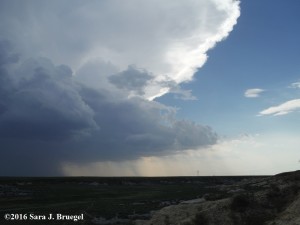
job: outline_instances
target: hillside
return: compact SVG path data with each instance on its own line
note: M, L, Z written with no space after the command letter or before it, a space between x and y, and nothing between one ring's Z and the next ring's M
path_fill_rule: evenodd
M193 201L187 201L179 204L166 207L158 211L154 212L150 220L142 220L136 221L136 225L300 225L300 171L295 171L276 175L271 177L259 178L253 178L245 179L237 183L229 185L221 185L218 189L225 191L232 196L228 197L205 195L200 198Z

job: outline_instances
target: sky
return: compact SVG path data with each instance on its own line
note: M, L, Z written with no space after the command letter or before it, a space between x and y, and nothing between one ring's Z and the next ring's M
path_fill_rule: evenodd
M300 1L261 0L163 0L103 0L99 1L61 0L46 1L30 0L1 0L0 8L0 176L167 176L222 175L268 175L300 169L299 139L300 85L300 47L298 43L300 39L299 18Z

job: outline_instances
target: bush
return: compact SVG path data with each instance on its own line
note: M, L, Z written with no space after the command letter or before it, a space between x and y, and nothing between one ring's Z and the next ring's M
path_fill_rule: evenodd
M198 213L193 220L193 224L196 225L207 225L209 224L208 221L207 217L204 215L200 213Z
M231 215L234 222L234 224L239 225L243 224L244 225L262 225L268 220L272 217L271 213L261 206L257 200L256 202L254 195L252 194L241 194L233 197L230 207L231 207L232 213Z
M250 206L252 201L250 196L245 194L241 194L233 197L232 201L230 206L231 210L239 212L243 212Z
M191 222L184 222L180 225L195 225Z

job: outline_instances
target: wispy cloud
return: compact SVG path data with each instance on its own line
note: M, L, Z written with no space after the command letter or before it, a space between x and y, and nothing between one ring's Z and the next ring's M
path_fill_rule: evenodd
M245 91L244 96L248 98L255 98L260 97L260 94L266 90L263 89L256 88L254 89L249 89Z
M290 88L300 88L300 82L294 82L296 83L292 83L290 86Z
M260 112L260 115L276 115L274 116L285 115L291 113L300 109L300 99L293 99L295 100L291 100L277 106L274 106L266 109Z

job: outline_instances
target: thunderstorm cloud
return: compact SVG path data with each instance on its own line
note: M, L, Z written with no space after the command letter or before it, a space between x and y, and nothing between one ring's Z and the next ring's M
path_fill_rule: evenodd
M177 93L187 99L194 99L188 90L181 90L180 83L192 80L194 74L205 62L207 58L206 52L218 42L227 37L239 17L239 2L231 0L179 1L174 0L160 1L115 0L109 1L38 1L34 0L16 1L0 1L0 88L0 167L3 175L62 175L62 164L70 162L80 164L96 162L128 160L146 156L168 155L182 150L199 148L216 143L218 136L210 127L185 120L176 119L176 109L155 101L157 97L169 92Z

